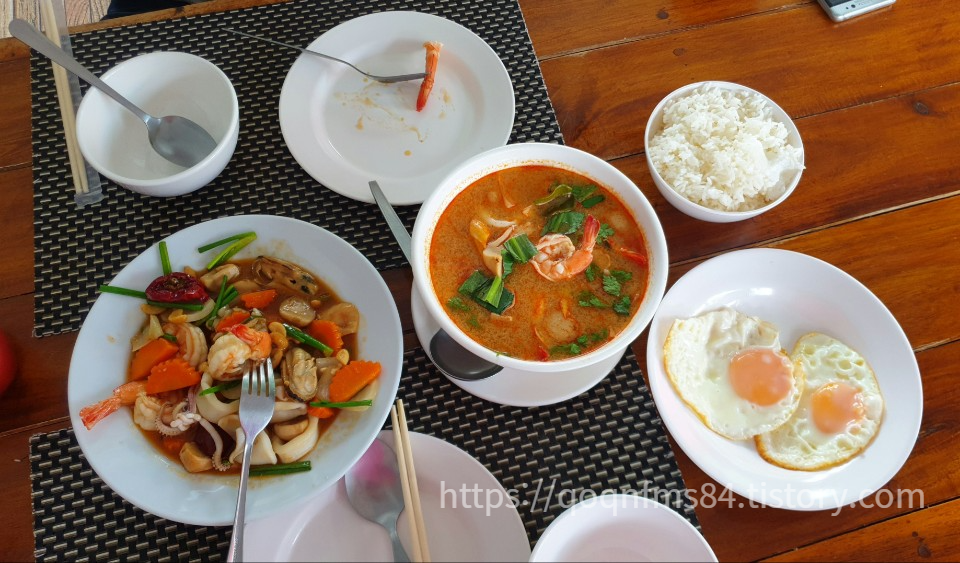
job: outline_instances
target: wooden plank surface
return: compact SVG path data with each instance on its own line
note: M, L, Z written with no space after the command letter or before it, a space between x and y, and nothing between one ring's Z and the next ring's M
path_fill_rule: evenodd
M786 562L791 561L819 561L824 562L847 561L891 561L891 554L895 554L894 559L900 561L946 562L955 561L960 550L960 533L957 529L957 515L960 510L960 501L954 500L927 509L923 511L896 518L772 558L766 561Z
M789 9L800 5L813 3L815 0L763 0L748 2L686 1L655 4L630 0L615 0L604 2L598 6L589 6L578 0L558 0L553 2L523 2L522 6L529 32L539 58L546 59L599 47L639 40L680 30L753 15L761 13Z
M672 266L671 283L704 259L732 250L760 245L798 251L826 260L857 278L886 304L904 329L918 356L925 396L922 431L909 461L885 489L924 491L924 506L847 507L834 517L828 512L807 513L723 505L696 509L706 537L722 560L899 560L960 558L960 541L952 524L960 518L960 415L955 371L960 359L960 185L955 147L960 146L960 43L948 39L960 35L960 16L946 0L899 2L892 8L842 24L831 23L812 0L760 0L753 2L618 0L519 0L567 143L607 159L633 179L653 203L667 235ZM753 220L724 226L696 221L671 208L652 185L643 152L643 130L650 111L664 94L688 82L720 78L752 86L770 95L796 119L806 148L807 169L795 194L780 207ZM5 121L0 136L0 183L6 191L0 207L0 233L7 244L0 272L0 327L12 335L23 368L12 388L0 398L0 493L11 500L0 514L0 561L32 558L28 468L24 463L29 434L66 425L66 375L76 333L35 340L30 334L33 316L32 190L28 51L14 40L0 42L0 105ZM406 347L417 346L409 311L410 269L382 272L400 309ZM271 0L217 0L182 10L170 10L126 20L143 21L263 4ZM687 486L702 492L712 481L675 447ZM633 346L642 360L646 345L646 333ZM89 28L126 23L106 22Z
M956 7L948 0L928 0L870 15L868 19L837 26L825 24L823 12L814 4L724 21L658 37L544 61L541 67L567 143L607 159L643 152L643 132L652 109L669 92L684 85L702 80L722 80L744 84L769 96L794 118L866 103L955 82L960 70L960 43L942 39L960 35L960 21L945 15Z

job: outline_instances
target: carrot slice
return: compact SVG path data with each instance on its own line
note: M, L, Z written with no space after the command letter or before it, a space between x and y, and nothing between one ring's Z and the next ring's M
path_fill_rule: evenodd
M201 374L186 361L181 358L173 358L160 363L153 367L147 380L145 390L147 394L155 394L193 386L200 382Z
M307 329L307 333L314 338L333 349L334 353L343 348L343 342L339 327L333 321L321 320L318 319L311 322Z
M419 112L424 108L428 99L429 95L433 88L438 64L439 56L442 44L438 42L427 42L423 44L426 49L426 54L425 71L427 75L421 84L415 109Z
M250 313L246 311L234 311L219 321L216 327L216 332L226 331L235 326L244 322L250 317Z
M162 337L154 340L145 345L135 352L130 367L130 375L132 380L139 380L148 376L152 368L159 363L173 358L179 351L178 345Z
M274 289L267 289L259 291L243 294L240 297L245 307L262 309L269 305L277 296L277 291Z
M320 419L324 419L332 417L335 413L334 409L326 407L319 407L307 406L307 414L315 417Z
M348 401L355 395L379 376L382 368L379 362L355 360L349 363L336 372L331 382L329 390L330 400L334 402L343 402Z

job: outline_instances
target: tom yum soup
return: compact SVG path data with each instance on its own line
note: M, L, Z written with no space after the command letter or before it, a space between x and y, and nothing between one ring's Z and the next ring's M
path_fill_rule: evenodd
M550 361L584 354L610 340L623 330L641 305L649 275L647 248L642 231L628 209L614 193L585 176L555 166L529 165L504 169L480 178L455 197L439 218L429 246L429 266L434 290L450 318L476 342L499 353L523 360Z

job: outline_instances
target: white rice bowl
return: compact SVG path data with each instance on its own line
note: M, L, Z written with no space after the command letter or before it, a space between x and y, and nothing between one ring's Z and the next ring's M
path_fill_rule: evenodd
M785 112L763 95L751 89L728 83L713 82L694 85L681 89L667 97L655 111L648 126L646 153L656 180L657 173L671 190L695 204L722 212L747 212L760 209L780 199L795 185L804 166L803 150L794 126Z

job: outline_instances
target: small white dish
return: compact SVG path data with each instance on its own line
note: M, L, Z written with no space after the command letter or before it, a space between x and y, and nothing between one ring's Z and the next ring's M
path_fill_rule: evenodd
M296 262L318 275L340 297L357 305L362 317L357 341L359 357L383 364L379 388L371 408L363 412L342 412L308 457L313 469L304 473L253 480L248 491L246 513L251 520L291 509L335 483L359 458L382 428L397 392L402 366L402 332L396 304L382 277L363 255L339 237L309 223L289 218L261 215L242 215L212 220L185 228L165 239L174 270L187 265L200 268L219 248L199 256L197 247L244 231L255 231L259 238L236 255L239 260L265 254ZM169 520L197 525L230 525L235 517L239 475L191 474L152 445L133 422L131 408L123 407L87 431L78 417L81 408L109 397L115 387L126 382L130 356L130 340L144 321L139 299L106 293L100 295L88 314L78 336L71 360L68 381L68 405L77 441L94 471L113 491L142 510ZM125 266L109 284L140 290L162 273L155 243Z
M465 381L447 377L447 379L468 393L485 400L499 404L518 407L533 407L550 405L562 402L577 396L595 387L616 367L625 352L625 348L592 365L564 371L544 372L533 372L507 367L490 378L476 381ZM427 356L432 360L429 344L430 340L440 329L440 325L430 314L418 290L414 287L411 294L411 309L416 334Z
M376 179L392 205L420 204L446 174L462 160L506 143L512 130L515 111L513 84L501 60L489 45L468 29L444 18L421 12L379 12L347 21L325 32L307 48L346 60L369 72L382 75L424 71L426 41L442 42L435 85L425 108L419 113L415 108L421 81L387 84L378 83L341 64L303 54L292 66L284 82L279 100L279 118L283 136L295 160L318 182L344 196L366 202L374 202L367 183Z
M411 432L410 437L431 557L435 561L526 561L530 554L530 544L522 521L507 492L492 474L476 459L453 445L434 437ZM245 534L245 556L251 561L392 561L394 556L386 529L361 517L350 504L342 478L336 485L297 509L272 517L247 523ZM410 540L409 515L406 511L399 518L398 532L408 554L412 553ZM393 448L393 431L382 431L379 437Z
M790 174L785 181L786 189L779 197L767 204L758 208L746 211L724 211L709 208L688 199L679 193L663 178L650 156L649 150L645 151L648 168L655 185L667 201L684 214L704 221L722 223L739 221L755 217L771 209L784 202L798 185L803 171L801 158L801 169ZM785 126L788 132L787 143L792 146L804 150L799 131L790 116L769 97L751 88L731 82L715 81L707 81L686 85L670 93L661 100L651 113L645 130L644 147L650 146L651 139L663 129L663 115L665 106L668 102L688 95L699 88L711 88L756 95L763 99L770 110L771 117Z
M187 169L172 163L159 155L149 142L146 126L131 112L97 89L91 88L83 98L76 114L78 145L84 157L99 173L121 186L138 193L159 197L172 197L192 192L206 185L222 172L234 154L239 132L239 109L237 95L228 77L211 62L192 54L172 51L160 51L143 54L123 61L102 74L101 79L152 116L180 115L197 122L218 141L214 151L197 164Z
M857 280L831 264L798 252L762 248L731 252L706 261L686 273L669 290L651 324L647 352L648 379L658 410L669 432L692 461L720 485L752 501L772 507L804 511L827 510L854 503L877 491L897 473L911 453L919 432L923 406L921 379L914 352L901 327L885 305ZM875 440L862 453L845 464L822 471L807 472L784 469L762 460L752 441L731 441L708 429L677 395L663 367L663 345L673 321L728 306L775 324L780 329L780 341L789 354L798 338L809 332L821 332L837 338L859 352L873 368L885 400L885 417Z
M641 496L621 494L610 494L586 499L569 508L548 526L534 547L530 558L532 562L587 561L659 561L716 562L717 558L709 545L696 528L676 512L659 503Z

